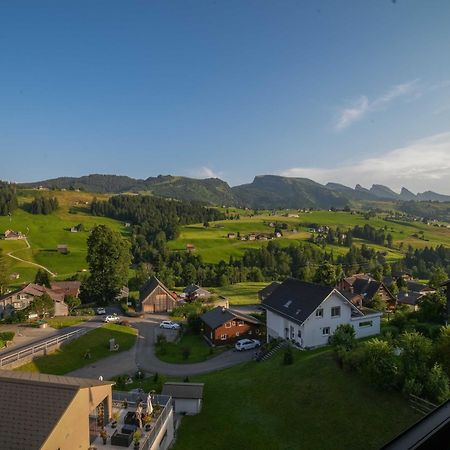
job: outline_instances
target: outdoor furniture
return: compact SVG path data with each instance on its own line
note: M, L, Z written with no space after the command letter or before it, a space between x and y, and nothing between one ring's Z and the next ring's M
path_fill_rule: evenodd
M122 427L121 432L121 433L125 434L129 434L131 435L136 431L137 427L137 425L133 424L126 424Z
M132 434L122 433L121 433L116 430L112 435L111 438L111 445L115 445L124 447L128 447L131 443L133 439L133 438Z
M124 418L124 424L131 425L137 425L137 423L135 413L134 411L130 411L128 412L127 412Z

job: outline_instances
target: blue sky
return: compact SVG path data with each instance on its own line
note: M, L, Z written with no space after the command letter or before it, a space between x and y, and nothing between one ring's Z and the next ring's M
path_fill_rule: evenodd
M77 176L92 173L113 173L142 178L166 173L199 177L219 176L233 185L251 181L255 175L271 173L310 177L320 182L337 181L350 185L383 182L397 189L404 185L414 191L432 189L450 194L450 3L446 0L306 1L200 1L28 0L0 1L0 179L27 181L63 176Z

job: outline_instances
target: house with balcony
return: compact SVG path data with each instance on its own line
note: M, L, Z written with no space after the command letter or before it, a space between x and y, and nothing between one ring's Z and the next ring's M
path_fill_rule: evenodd
M349 324L354 327L356 338L360 338L380 333L380 321L382 313L374 311L364 307L358 307L346 298L338 289L298 280L289 277L283 282L269 295L263 300L262 306L266 311L267 339L280 338L288 340L303 348L313 348L328 344L329 338L340 324Z

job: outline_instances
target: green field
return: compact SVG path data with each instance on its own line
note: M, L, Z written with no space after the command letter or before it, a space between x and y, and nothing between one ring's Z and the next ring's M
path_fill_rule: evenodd
M243 255L245 250L249 248L258 248L267 243L267 241L243 241L227 238L227 233L237 233L244 234L263 232L269 233L275 230L269 226L270 222L288 223L288 230L283 232L283 237L275 240L284 246L296 241L305 241L310 237L309 224L326 225L343 229L352 228L357 225L361 226L368 224L377 228L383 228L387 225L387 230L392 234L394 241L394 249L389 249L366 241L366 244L378 250L387 252L388 259L393 260L401 258L403 253L399 248L401 241L405 252L409 244L416 248L443 244L450 247L450 229L431 226L418 222L407 222L403 223L387 221L378 216L367 220L360 214L353 214L349 212L314 211L309 213L300 213L298 218L285 217L281 212L277 215L259 215L251 217L242 215L240 220L231 220L211 222L209 227L205 228L202 224L189 225L182 227L180 235L177 239L168 243L169 248L176 251L186 251L186 244L194 244L195 252L203 257L206 262L216 263L222 260L228 261L230 256L239 257ZM328 250L332 249L336 255L348 252L347 247L328 246ZM424 232L425 240L412 236ZM365 241L354 239L355 245L361 245ZM219 224L222 228L214 227Z
M356 374L349 374L338 368L329 351L323 349L316 351L295 352L295 363L290 366L281 366L282 354L278 354L272 359L261 363L251 362L218 372L196 377L191 377L190 381L205 382L204 400L202 412L196 416L184 417L178 432L175 450L189 450L194 448L198 450L239 450L256 449L289 450L295 449L308 450L322 449L371 450L379 449L386 442L419 419L418 415L398 393L390 393L375 390Z
M106 324L89 332L77 339L63 346L55 352L49 355L37 358L31 362L16 369L22 371L38 372L58 375L62 375L85 366L105 357L112 356L109 347L109 339L114 338L119 345L119 352L128 350L135 344L137 332L135 328L112 324ZM90 350L90 358L85 359L86 350Z
M0 234L7 229L11 229L25 233L30 246L28 249L25 240L13 241L0 240L0 247L5 253L12 252L16 256L24 260L45 266L59 278L65 278L87 268L86 259L88 230L98 224L104 224L125 234L125 229L121 222L109 218L90 216L86 202L91 202L94 194L69 191L65 192L55 191L50 194L58 197L60 208L55 212L49 215L33 215L20 208L16 209L10 218L6 216L0 216ZM32 281L38 268L26 262L19 261L9 258L11 266L11 271L19 273L20 279L12 281L12 286ZM66 255L59 254L56 250L58 244L67 244L70 253ZM86 231L73 233L65 229L83 223ZM28 202L30 198L22 196L18 198L21 204ZM75 213L69 213L69 208L74 208Z
M225 297L229 300L230 306L235 305L243 305L256 304L260 303L258 296L258 292L262 289L268 285L268 282L243 282L227 286L222 287L206 288L210 291L215 294Z

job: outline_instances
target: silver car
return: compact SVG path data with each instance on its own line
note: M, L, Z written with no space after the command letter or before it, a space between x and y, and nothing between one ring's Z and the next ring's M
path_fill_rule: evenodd
M237 341L235 345L235 350L240 351L252 349L259 347L261 344L259 340L255 339L242 339L238 341Z

